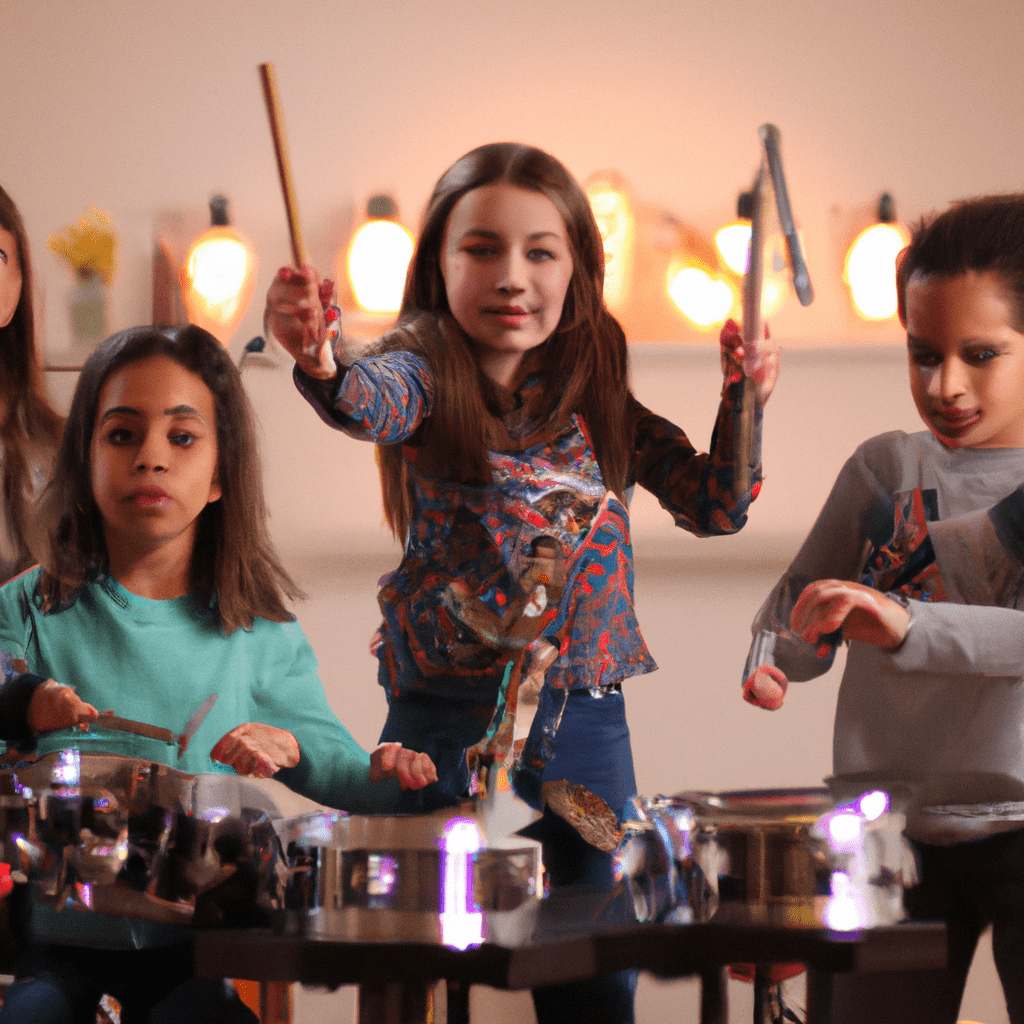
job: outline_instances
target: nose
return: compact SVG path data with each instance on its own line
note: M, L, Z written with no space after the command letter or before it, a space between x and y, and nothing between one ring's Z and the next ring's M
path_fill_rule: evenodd
M164 472L167 467L167 454L168 442L156 432L150 431L143 438L136 453L135 468L137 472L151 471L156 472Z
M510 251L501 262L500 271L497 281L497 290L506 295L513 295L522 293L525 289L526 279L526 260L522 255Z
M935 397L945 404L952 404L967 391L967 380L966 367L960 359L953 357L944 359L940 369L933 379L933 386Z

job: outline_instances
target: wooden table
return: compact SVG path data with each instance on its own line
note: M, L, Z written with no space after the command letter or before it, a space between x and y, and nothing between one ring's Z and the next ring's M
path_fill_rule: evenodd
M721 921L692 925L642 924L617 921L607 913L608 899L579 894L522 908L486 932L497 937L462 951L422 940L367 941L354 936L328 938L297 934L280 934L269 928L200 931L197 943L197 969L202 975L294 982L332 989L344 985L359 985L359 1024L424 1024L429 990L442 978L448 985L449 1024L468 1022L468 988L480 984L502 989L524 989L584 979L623 969L641 969L663 978L694 976L701 978L701 1024L727 1024L726 966L738 962L766 965L797 962L820 974L938 969L945 965L946 927L937 923L905 923L851 933L759 923L738 910ZM760 970L755 983L755 1022L762 1022L768 987ZM827 1011L808 1005L808 1024L821 1024Z

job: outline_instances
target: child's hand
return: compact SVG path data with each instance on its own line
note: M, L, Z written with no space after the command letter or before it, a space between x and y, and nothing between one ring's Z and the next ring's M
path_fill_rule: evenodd
M735 383L747 375L754 383L758 402L763 407L770 396L778 379L780 361L778 345L771 339L767 325L765 325L764 340L747 348L743 342L739 327L734 320L730 319L723 325L720 335L722 369L728 383Z
M249 722L236 727L219 740L210 753L211 760L231 766L239 775L270 779L280 769L297 765L300 758L300 748L294 735L283 729L260 723Z
M335 375L337 368L327 331L327 324L337 313L330 306L333 293L333 283L327 279L322 282L314 266L305 266L300 270L285 266L279 270L267 293L265 323L269 331L293 357L303 371L313 377L328 379Z
M97 709L79 698L72 687L63 685L52 679L48 679L37 687L32 696L28 710L28 723L32 733L37 735L42 733L83 724L98 717Z
M848 580L826 579L809 584L800 595L791 614L791 629L807 642L815 644L824 636L841 628L845 639L861 641L885 649L897 648L903 641L910 626L910 614L903 606L869 587Z
M781 708L788 688L788 680L785 674L776 666L764 664L756 668L743 685L742 694L744 700L756 706L773 711Z
M405 748L400 743L390 742L379 745L372 753L369 776L371 781L378 782L388 779L397 778L402 789L409 790L421 789L430 783L438 781L434 764L428 755Z

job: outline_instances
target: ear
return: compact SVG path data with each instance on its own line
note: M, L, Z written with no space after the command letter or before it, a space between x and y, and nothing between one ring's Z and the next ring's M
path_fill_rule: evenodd
M211 483L207 503L212 503L220 499L223 493L222 487L220 479L219 465L215 470Z

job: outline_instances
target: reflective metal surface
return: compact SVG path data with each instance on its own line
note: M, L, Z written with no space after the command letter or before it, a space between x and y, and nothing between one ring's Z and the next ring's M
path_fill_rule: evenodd
M747 921L849 930L894 922L903 919L902 889L917 879L912 850L903 836L905 817L891 807L887 794L877 790L840 805L826 789L793 789L714 794L691 792L670 797L636 798L617 854L618 872L630 889L639 919L649 921L706 922L742 905Z
M165 736L146 735L138 732L109 728L97 723L91 723L87 729L73 728L52 731L39 736L36 741L36 755L41 756L75 748L84 753L100 753L138 759L174 767L178 759L178 751L174 736L169 730L162 730Z
M4 857L21 879L31 882L34 898L62 910L80 910L175 923L253 922L260 907L268 913L280 907L284 873L283 856L272 820L278 816L274 804L259 788L232 774L189 775L157 762L72 747L44 755L36 761L0 771L0 836Z
M290 819L282 829L282 840L287 852L289 875L279 930L287 934L317 935L325 937L438 942L460 948L480 943L499 926L501 917L535 901L540 894L540 843L511 835L489 844L476 804L468 803L459 808L418 816L350 816L337 812L318 812Z

